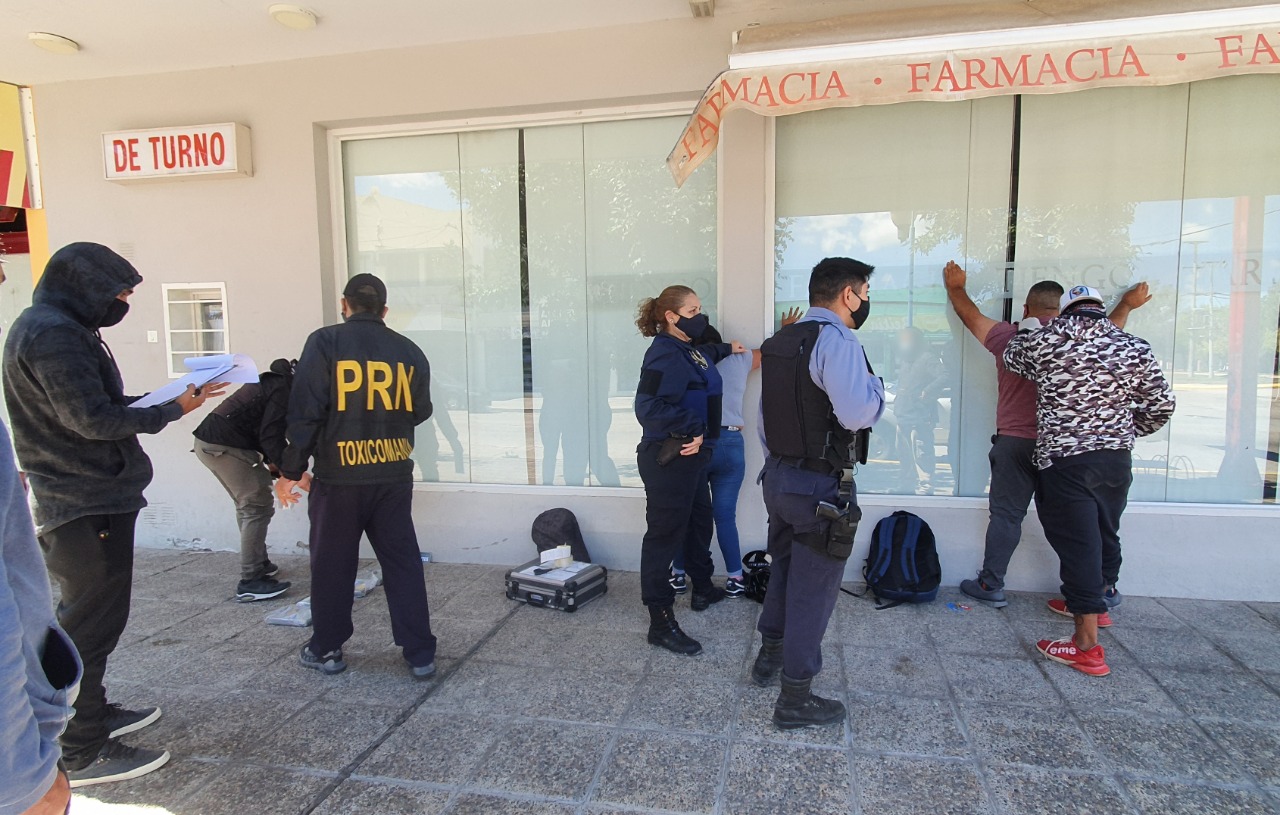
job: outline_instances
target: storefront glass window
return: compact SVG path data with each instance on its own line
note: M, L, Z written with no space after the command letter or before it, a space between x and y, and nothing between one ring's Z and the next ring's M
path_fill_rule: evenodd
M349 271L383 275L389 287L389 324L416 340L431 360L436 417L419 430L414 458L421 480L482 483L640 486L633 455L640 431L631 407L635 383L646 344L632 324L637 301L674 282L694 286L713 315L716 297L716 202L714 169L676 191L663 161L666 147L680 132L680 118L654 119L350 141L344 144Z
M782 118L777 125L775 260L775 323L788 308L807 305L807 282L813 263L827 255L853 256L877 267L871 282L872 316L859 334L875 371L884 378L891 403L873 433L870 461L859 473L859 490L905 494L981 494L986 476L986 441L992 433L994 374L991 355L975 342L958 344L941 276L942 265L952 257L968 266L973 297L998 318L1002 311L1013 100L1005 98L949 104L918 103L823 111Z
M950 437L935 429L935 490L973 496L986 490L985 448L993 428L991 362L958 326L937 286L942 263L953 255L970 269L970 293L990 317L1018 316L1027 287L1042 279L1095 286L1112 302L1139 280L1149 282L1154 300L1131 316L1127 328L1150 342L1177 391L1178 411L1169 426L1136 446L1133 500L1242 503L1274 501L1280 430L1278 323L1280 319L1280 140L1280 77L1250 76L1161 88L1121 88L1021 98L1017 114L1004 118L1005 138L988 131L980 148L972 122L994 120L981 114L979 103L916 104L803 114L778 123L777 179L778 307L803 297L796 281L824 254L852 254L880 267L873 281L873 320L863 332L872 359L893 389L904 376L882 338L883 333L915 325L941 359L948 385L937 394L939 426L949 423ZM969 174L967 221L953 234L934 226L954 204L934 203L931 214L901 226L891 210L878 246L861 198L942 200L964 169ZM905 492L911 487L908 464L919 448L903 450L902 433L876 428L883 440L859 487L871 491ZM1017 143L1012 166L974 159L988 149L1009 151ZM1007 190L1004 213L1015 212L1013 230L1002 229L995 187ZM908 257L911 300L902 316L902 257ZM813 167L829 160L836 182L822 189ZM934 162L930 144L947 145L947 160ZM977 177L992 190L985 198L974 194ZM883 470L896 467L903 479L889 484ZM827 143L821 158L799 155ZM886 416L900 429L897 404ZM938 302L933 314L920 302Z

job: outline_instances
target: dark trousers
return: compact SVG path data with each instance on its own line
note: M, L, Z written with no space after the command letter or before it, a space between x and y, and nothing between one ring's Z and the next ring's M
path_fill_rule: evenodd
M1122 560L1118 529L1132 479L1131 452L1123 450L1100 450L1052 460L1052 466L1040 472L1040 485L1036 495L1037 509L1048 540L1060 559L1060 575L1066 607L1074 614L1093 614L1107 612L1104 596L1106 586L1116 584Z
M757 629L762 635L783 638L783 674L797 680L809 679L821 672L823 666L821 643L838 597L846 560L829 556L824 552L830 522L815 515L819 501L837 502L838 483L837 477L786 466L771 458L762 475L763 496L768 513L768 552L771 557L770 579Z
M314 482L309 499L313 635L309 647L319 656L339 648L352 636L353 587L358 567L359 546L362 534L366 534L383 571L383 583L395 641L411 665L421 667L435 660L437 640L431 631L423 567L411 515L412 483L357 485L337 485Z
M647 606L665 607L673 604L675 594L669 583L670 568L677 552L683 551L685 567L695 593L706 593L712 587L711 578L714 568L709 549L713 531L713 519L707 471L712 453L704 448L692 456L681 456L662 467L656 461L661 444L654 442L642 442L637 451L638 467L646 492L646 514L647 526L641 548L641 577L642 601Z
M39 538L49 572L57 579L61 595L57 610L57 619L80 653L84 669L74 715L61 739L64 760L71 769L80 769L95 759L108 737L106 693L104 683L107 662L126 626L130 610L135 525L138 515L137 511L123 514L86 516L57 527Z
M984 562L979 577L991 589L1002 589L1009 562L1020 541L1022 526L1037 485L1037 472L1033 459L1035 440L1005 435L994 435L989 456L991 479L989 498L989 523L986 532Z

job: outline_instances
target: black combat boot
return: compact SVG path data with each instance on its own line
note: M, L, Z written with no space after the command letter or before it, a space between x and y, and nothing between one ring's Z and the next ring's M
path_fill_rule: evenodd
M810 693L812 679L799 680L791 679L784 672L781 676L781 692L774 709L773 722L779 729L786 730L815 726L827 726L837 724L846 718L846 708L840 701L821 698Z
M783 639L762 635L762 644L752 668L751 674L754 682L757 686L765 687L773 683L777 678L781 670L783 661Z
M705 610L712 605L721 601L727 596L724 589L711 585L700 591L695 587L691 597L690 606L692 610L700 612Z
M693 656L700 653L702 649L700 643L687 635L679 626L674 616L672 606L649 606L651 622L647 637L649 643L662 647L676 654Z

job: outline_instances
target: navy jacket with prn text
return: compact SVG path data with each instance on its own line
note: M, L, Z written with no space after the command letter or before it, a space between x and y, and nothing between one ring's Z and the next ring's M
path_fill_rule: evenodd
M428 361L419 346L386 326L376 314L355 312L345 323L320 328L310 335L296 367L288 405L287 434L288 445L279 466L284 477L295 481L310 468L316 481L333 484L385 484L412 480L414 428L432 416Z

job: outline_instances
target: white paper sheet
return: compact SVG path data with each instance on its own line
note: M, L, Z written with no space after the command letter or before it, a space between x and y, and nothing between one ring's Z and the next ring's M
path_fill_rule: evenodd
M183 394L189 384L198 388L209 382L252 383L259 381L256 363L248 355L234 354L186 358L183 363L191 372L179 378L131 403L131 407L142 408L167 404Z

